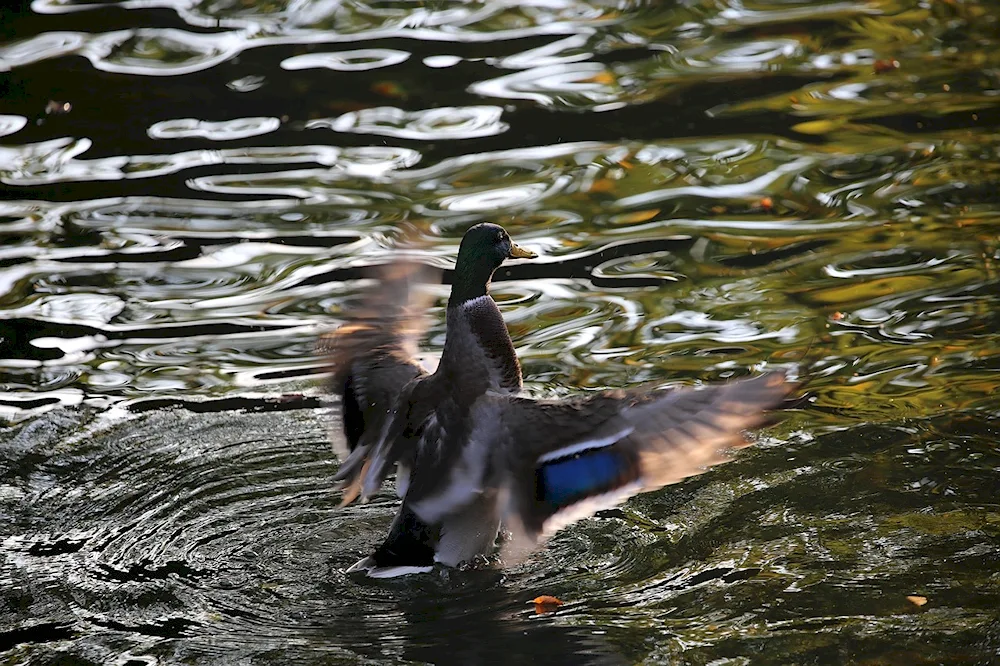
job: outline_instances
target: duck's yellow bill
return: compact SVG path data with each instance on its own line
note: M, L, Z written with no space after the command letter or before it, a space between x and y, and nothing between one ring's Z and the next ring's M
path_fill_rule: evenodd
M531 251L523 248L517 245L512 243L511 245L510 256L512 258L535 258L539 255Z

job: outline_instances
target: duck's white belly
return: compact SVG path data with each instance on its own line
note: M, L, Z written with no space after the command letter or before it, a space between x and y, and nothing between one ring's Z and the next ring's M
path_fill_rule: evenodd
M487 491L458 513L447 517L442 523L440 539L435 550L435 561L450 566L454 566L472 559L478 555L487 555L493 553L500 525L496 492Z

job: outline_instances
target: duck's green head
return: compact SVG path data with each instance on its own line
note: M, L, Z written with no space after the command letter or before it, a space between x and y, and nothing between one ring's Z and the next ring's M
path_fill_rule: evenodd
M452 293L448 304L459 304L486 294L489 282L494 272L507 258L535 258L536 254L514 244L506 230L498 225L489 223L481 223L470 228L462 239L456 264Z

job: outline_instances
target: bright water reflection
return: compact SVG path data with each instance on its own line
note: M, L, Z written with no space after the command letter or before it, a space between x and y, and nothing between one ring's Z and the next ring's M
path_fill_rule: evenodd
M218 662L495 662L496 657L559 663L798 663L988 663L1000 657L997 474L1000 301L1000 124L1000 6L995 2L399 2L98 2L35 0L30 8L1 15L6 35L0 43L0 530L0 661L38 663ZM340 511L330 489L329 414L319 403L322 363L313 342L355 302L365 269L406 251L447 270L465 228L479 220L499 222L541 258L502 269L495 287L534 393L560 395L574 389L723 380L762 366L801 364L810 399L735 463L579 524L522 566L504 571L447 572L384 586L347 578L340 572L382 537L394 508L392 497ZM569 602L557 614L537 617L525 600L551 593ZM432 355L444 341L442 285L426 346Z

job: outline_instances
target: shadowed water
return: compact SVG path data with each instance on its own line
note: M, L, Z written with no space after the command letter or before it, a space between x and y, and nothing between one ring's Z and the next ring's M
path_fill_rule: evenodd
M1000 6L995 2L361 2L37 1L0 10L0 623L0 661L7 663L829 663L984 664L1000 660L1000 449L1000 273ZM338 324L366 286L365 268L394 259L398 250L448 270L465 228L482 219L498 223L541 258L502 267L493 285L534 395L563 395L577 389L722 381L767 367L798 367L807 399L729 464L576 524L524 563L373 582L342 573L384 536L397 504L389 492L364 505L338 509L328 432L337 430L336 408L325 403L316 336ZM433 356L444 341L445 271L424 349ZM567 602L541 616L528 601L546 593Z

